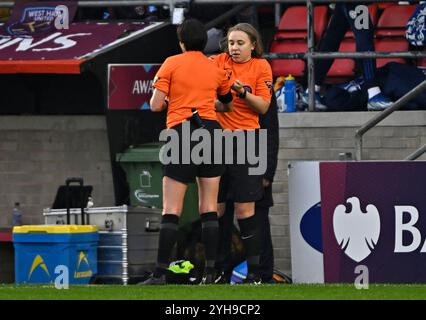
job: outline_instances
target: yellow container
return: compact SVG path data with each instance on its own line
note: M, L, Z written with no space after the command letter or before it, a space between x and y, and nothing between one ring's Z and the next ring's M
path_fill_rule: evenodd
M17 226L13 228L13 233L23 234L32 233L37 233L58 234L82 233L92 233L98 231L98 227L91 225L27 225L25 226Z

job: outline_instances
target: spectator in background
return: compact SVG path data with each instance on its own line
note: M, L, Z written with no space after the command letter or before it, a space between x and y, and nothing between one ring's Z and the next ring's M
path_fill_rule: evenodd
M238 13L235 17L229 19L207 30L208 40L204 52L207 54L211 54L219 52L221 50L220 43L223 39L225 35L225 31L233 24L242 23L249 23L257 29L258 27L258 21L257 8L255 5L251 5ZM237 5L217 5L219 4L212 5L198 4L191 2L189 10L188 17L196 18L205 23L207 23L226 13Z
M337 52L346 33L350 28L353 32L355 37L357 52L375 51L374 46L374 27L370 17L367 30L356 26L355 22L357 17L355 8L363 3L348 3L338 2L336 5L327 28L324 36L321 41L318 52ZM363 74L363 81L365 81L365 86L368 92L368 110L383 110L391 106L392 102L389 98L382 93L376 81L376 59L361 59ZM315 62L315 105L318 110L326 110L327 108L322 102L322 98L320 95L321 86L334 60L335 59L317 59ZM302 96L302 100L307 104L309 98L308 89ZM359 85L362 83L354 83L354 85Z
M208 5L198 4L191 2L187 16L198 19L204 23L204 24L209 22L227 12L232 9L232 5L216 5L212 6ZM230 26L228 21L226 21L207 30L207 34L208 38L206 46L203 51L208 54L215 53L220 51L219 43L224 37L224 31Z
M237 23L248 23L250 24L257 29L259 29L258 15L257 10L257 6L253 5L250 5L250 6L243 10L238 14L237 13L236 19Z
M273 93L272 96L271 105L267 112L259 117L260 123L260 127L267 130L267 151L267 169L263 177L262 183L264 188L263 198L255 202L255 213L257 216L257 220L260 226L260 240L261 244L260 253L260 276L263 283L270 283L272 279L274 267L274 258L270 224L269 219L269 209L274 205L272 193L272 186L277 166L279 143L279 129L277 109L275 96Z
M130 19L134 20L134 19L138 20L142 20L144 18L146 11L146 6L119 6L113 8L113 14L115 19L121 20Z
M113 9L111 8L113 7L80 7L77 9L76 16L76 20L82 21L93 20L105 20L105 18L109 18Z
M140 5L141 6L122 6L114 7L113 12L114 18L121 20L125 19L138 20L142 20L146 22L153 22L158 20L158 11L159 11L157 7L153 5L144 6Z

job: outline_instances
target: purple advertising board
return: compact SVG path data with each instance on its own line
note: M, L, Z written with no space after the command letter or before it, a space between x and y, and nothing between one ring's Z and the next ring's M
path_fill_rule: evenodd
M68 29L55 30L50 33L43 33L36 36L17 36L6 34L0 34L0 63L3 61L7 62L19 60L63 60L84 59L102 50L126 40L127 35L131 29L130 38L147 29L150 25L143 23L121 23L117 22L107 23L91 23L71 23Z
M77 2L68 0L66 1L18 2L14 5L11 16L6 24L0 24L0 74L15 73L60 73L79 74L81 70L81 64L90 59L140 37L147 32L162 25L162 22L73 22L77 7Z
M3 27L3 33L14 36L35 36L50 32L51 33L57 28L67 28L74 18L77 9L78 3L74 1L59 2L53 1L25 2L20 1L14 4L11 15L6 23Z
M324 263L324 282L353 282L357 276L357 267L362 265L367 272L370 283L426 283L426 239L426 162L406 162L320 162L321 216Z
M113 110L149 110L149 101L152 95L153 90L152 85L155 76L160 66L159 64L132 64L128 65L120 64L110 64L108 70L108 109Z

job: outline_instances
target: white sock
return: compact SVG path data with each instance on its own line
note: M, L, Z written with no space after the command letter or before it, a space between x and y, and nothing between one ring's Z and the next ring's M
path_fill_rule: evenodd
M368 99L370 99L380 93L381 93L381 91L379 87L377 86L375 87L369 88L368 91Z

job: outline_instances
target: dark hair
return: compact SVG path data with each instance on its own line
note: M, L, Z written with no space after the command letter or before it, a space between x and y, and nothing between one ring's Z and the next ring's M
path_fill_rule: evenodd
M184 44L187 51L203 51L206 45L207 41L207 33L203 24L199 21L195 19L188 19L178 26L177 30L177 34L178 40Z
M230 28L227 33L226 40L227 41L229 36L231 32L236 31L241 31L247 34L250 40L254 46L254 50L252 52L252 57L259 58L264 54L262 41L259 33L251 24L247 23L240 23ZM224 51L228 53L229 53L229 49L227 43L225 47L224 45Z

